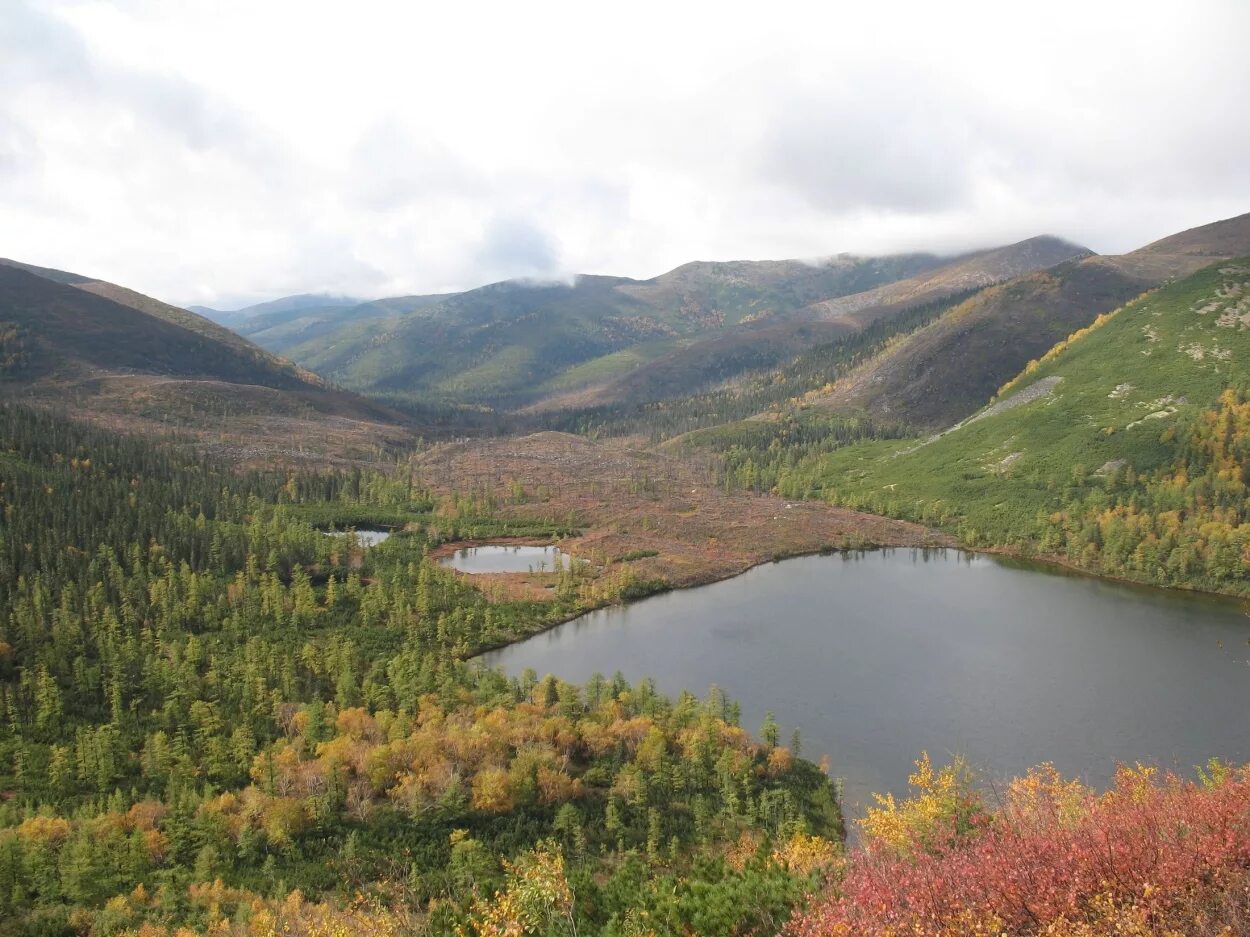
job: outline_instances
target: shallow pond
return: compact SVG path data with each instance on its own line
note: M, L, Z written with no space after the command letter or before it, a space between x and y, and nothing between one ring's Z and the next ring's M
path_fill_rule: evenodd
M1118 761L1147 761L1186 771L1214 756L1250 761L1250 619L1237 602L1135 587L953 550L892 550L800 558L769 564L717 584L655 596L632 605L600 610L480 659L516 675L528 668L578 682L619 670L632 680L649 674L666 692L719 686L741 704L744 726L755 731L770 708L783 727L783 742L799 726L804 757L830 756L833 774L845 779L847 812L859 814L871 791L904 792L913 760L925 749L938 761L958 752L996 779L1045 761L1095 784L1106 784Z
M467 573L553 572L562 564L566 569L571 560L570 555L553 546L503 545L482 545L458 549L453 555L441 561L442 565Z
M372 547L385 541L391 536L392 531L385 528L353 528L357 541L363 547ZM350 531L344 530L331 530L322 531L328 536L342 536Z

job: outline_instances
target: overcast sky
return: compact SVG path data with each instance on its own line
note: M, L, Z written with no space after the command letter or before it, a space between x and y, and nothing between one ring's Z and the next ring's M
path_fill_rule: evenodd
M0 0L0 255L100 276L173 301L226 307L294 292L325 291L371 296L461 289L508 277L557 278L581 271L648 277L691 259L783 258L922 249L952 251L1052 232L1109 253L1250 208L1250 2L844 3L550 3L396 2L288 0Z

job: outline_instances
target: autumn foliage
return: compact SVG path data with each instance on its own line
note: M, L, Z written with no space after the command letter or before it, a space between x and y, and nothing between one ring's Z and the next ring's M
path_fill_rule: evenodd
M863 821L865 843L849 857L844 874L832 890L789 924L787 937L961 937L967 935L1090 937L1097 935L1238 935L1250 932L1250 768L1232 770L1215 763L1195 783L1142 766L1120 768L1113 788L1100 794L1044 766L1011 783L994 810L957 767L934 771L925 757L913 778L917 796L898 803L887 799Z

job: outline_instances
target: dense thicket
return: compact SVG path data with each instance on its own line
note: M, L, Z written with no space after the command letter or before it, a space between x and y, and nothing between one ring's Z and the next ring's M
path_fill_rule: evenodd
M1247 824L1250 771L1212 762L1194 782L1141 766L1120 768L1112 789L1098 793L1044 765L1011 782L995 799L986 798L959 763L936 770L925 756L912 777L914 796L900 802L886 797L865 817L863 842L850 854L834 888L789 924L787 937L898 937L968 937L975 934L1020 937L1235 937L1250 929L1250 828Z

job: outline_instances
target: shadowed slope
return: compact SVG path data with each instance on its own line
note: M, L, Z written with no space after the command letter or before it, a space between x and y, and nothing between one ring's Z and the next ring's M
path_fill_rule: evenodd
M339 435L378 439L406 437L405 418L391 409L352 394L328 388L319 378L267 352L202 317L118 286L65 273L0 262L0 394L70 408L114 422L123 417L130 428L161 425L236 435L266 443L280 434L291 439L293 427L312 420L311 438Z

